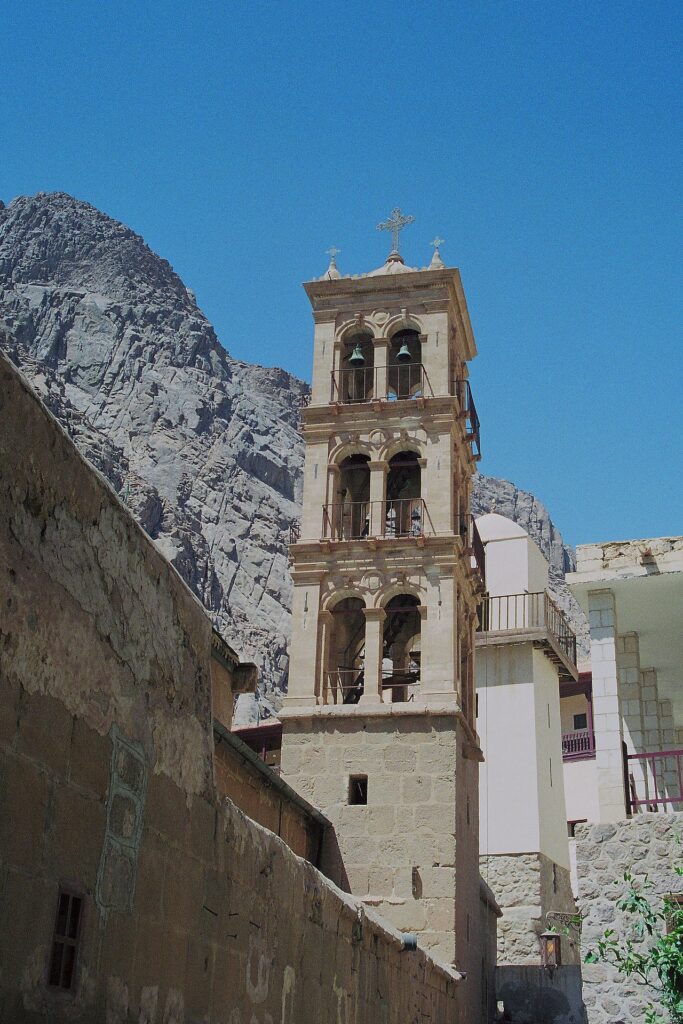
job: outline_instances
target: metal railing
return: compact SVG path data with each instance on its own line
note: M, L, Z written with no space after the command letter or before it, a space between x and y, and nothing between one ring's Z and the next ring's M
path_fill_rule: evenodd
M562 735L562 749L564 761L585 759L595 755L595 739L593 730L586 729L567 732Z
M405 400L413 400L433 393L424 365L420 363L402 363L388 366L345 368L331 372L331 401L335 403L350 404L369 402L375 399L388 401Z
M425 501L421 498L406 498L397 500L336 503L323 505L322 535L324 539L339 540L358 540L381 537L392 538L403 538L420 537L434 532Z
M462 538L466 548L471 550L472 558L474 563L471 567L477 569L482 580L485 584L485 550L476 523L475 517L469 513L460 513L457 518L458 532Z
M290 524L289 531L289 544L296 544L300 539L301 531L301 527L299 522L294 522Z
M656 811L661 807L665 812L668 805L673 810L680 810L683 806L683 748L669 751L657 751L626 755L626 764L628 787L629 813L633 814L640 806L647 810ZM631 771L637 766L641 768L639 772Z
M470 444L472 453L477 462L481 457L480 424L475 405L469 380L465 379L455 379L453 383L453 392L466 419L467 439Z
M339 668L325 674L325 684L322 701L326 704L357 704L364 692L364 668ZM394 693L394 700L397 695L396 691L402 691L404 698L411 699L413 695L407 697L408 687L420 685L420 671L397 671L390 669L382 671L382 689L387 690L391 689Z
M576 665L576 637L568 621L547 592L517 594L485 597L479 607L479 632L499 632L540 629L545 628L553 637L571 664Z

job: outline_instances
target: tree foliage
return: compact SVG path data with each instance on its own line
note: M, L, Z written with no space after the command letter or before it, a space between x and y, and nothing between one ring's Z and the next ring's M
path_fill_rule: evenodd
M646 1009L645 1024L683 1024L683 904L671 896L665 897L655 904L650 896L654 886L647 876L639 882L631 873L623 875L625 893L616 903L617 908L632 918L631 937L618 937L613 928L605 930L595 949L591 949L585 957L585 963L605 962L612 965L625 977L635 977L657 994L657 1003L651 1002ZM683 865L674 865L674 872L683 877Z

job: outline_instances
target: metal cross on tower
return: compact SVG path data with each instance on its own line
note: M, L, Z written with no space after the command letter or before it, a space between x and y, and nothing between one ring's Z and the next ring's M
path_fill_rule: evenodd
M393 252L399 252L399 235L401 230L406 226L414 221L415 217L411 215L407 216L402 215L399 208L394 208L389 219L386 221L377 225L377 230L386 230L392 232L392 240Z
M437 235L430 244L432 246L438 251L440 247L444 242L445 240Z
M327 250L326 249L326 254L329 255L332 261L335 261L336 257L342 250L334 245Z

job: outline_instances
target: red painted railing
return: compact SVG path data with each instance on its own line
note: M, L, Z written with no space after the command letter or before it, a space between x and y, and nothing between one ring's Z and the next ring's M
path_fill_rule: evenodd
M673 810L680 810L683 806L683 749L667 751L657 751L626 755L627 767L630 813L634 813L641 807L651 811L669 807Z
M595 739L593 731L588 729L583 729L569 732L562 735L562 739L563 761L587 759L595 756Z

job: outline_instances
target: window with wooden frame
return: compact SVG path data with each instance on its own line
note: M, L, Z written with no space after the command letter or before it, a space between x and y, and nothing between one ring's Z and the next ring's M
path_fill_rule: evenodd
M63 888L59 892L48 974L48 984L52 988L64 991L73 991L75 983L79 941L83 907L83 897L74 892Z

